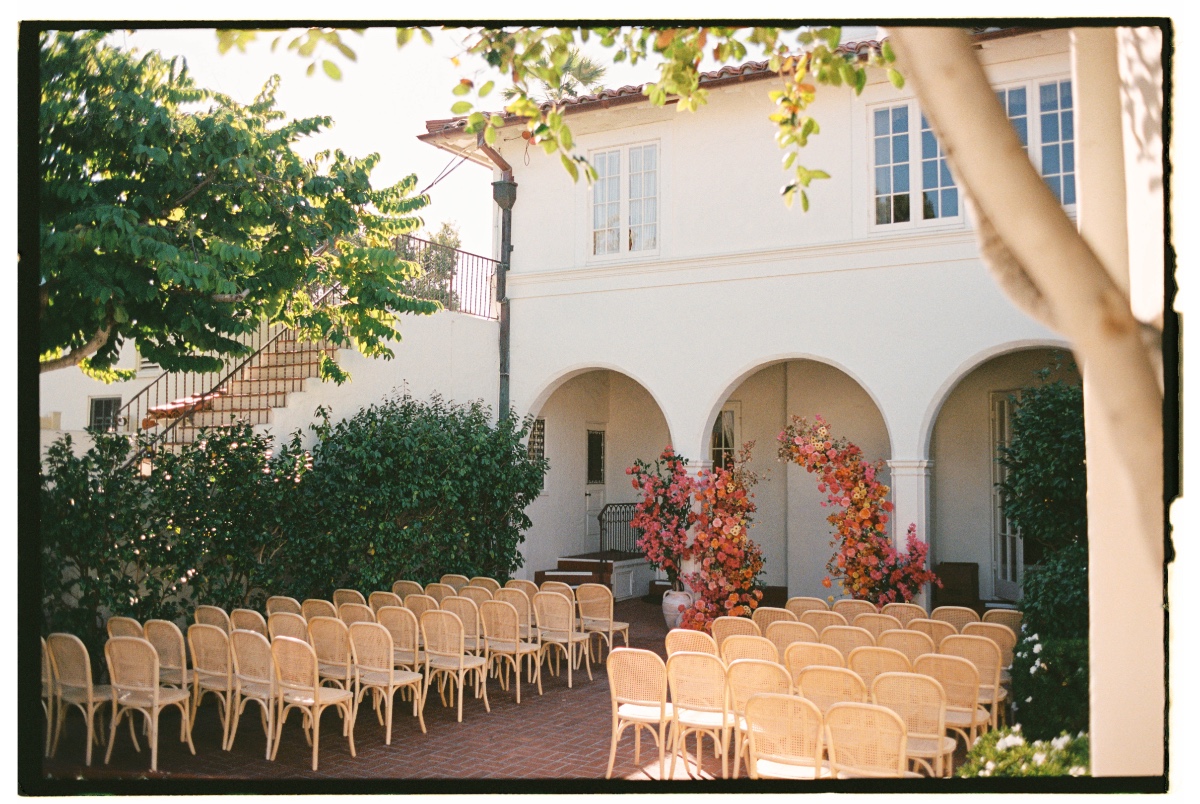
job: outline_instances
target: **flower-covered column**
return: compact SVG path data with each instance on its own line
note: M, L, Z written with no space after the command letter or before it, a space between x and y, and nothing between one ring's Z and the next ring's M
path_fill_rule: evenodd
M713 465L711 461L701 460L693 464L689 463L686 467L687 476L694 485L703 472L707 474L711 472ZM689 555L682 560L682 574L688 574L696 572L698 568L698 561ZM692 506L693 511L699 514L700 506L698 500L693 499ZM689 533L689 545L694 544L695 534Z
M930 492L931 460L914 460L894 459L887 462L891 475L892 500L894 508L893 523L915 523L915 535L919 541L928 544L928 523ZM898 550L905 550L904 534L899 527L894 527L891 534L893 543ZM915 602L928 608L927 590L923 588Z

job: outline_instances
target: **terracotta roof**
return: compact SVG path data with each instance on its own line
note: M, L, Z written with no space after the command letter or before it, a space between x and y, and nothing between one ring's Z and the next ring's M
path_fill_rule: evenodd
M646 84L624 86L564 100L559 103L565 113L582 111L593 108L603 108L646 99L643 90ZM776 74L769 69L769 62L764 60L747 62L737 66L724 66L717 70L700 73L700 84L707 87L767 78ZM466 125L466 116L426 121L427 136L434 134L447 134ZM882 42L875 40L864 40L857 42L847 42L838 47L837 52L845 54L855 54L860 58L865 58L880 48ZM506 124L517 121L517 116L502 112Z

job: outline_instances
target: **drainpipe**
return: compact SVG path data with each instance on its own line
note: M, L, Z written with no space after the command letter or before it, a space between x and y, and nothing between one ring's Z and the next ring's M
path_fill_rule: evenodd
M511 234L511 211L516 199L517 184L514 180L511 165L497 152L485 142L481 132L477 137L477 146L502 172L502 179L492 183L494 200L502 211L501 226L500 260L497 272L496 297L500 307L499 359L500 363L499 390L499 418L508 418L510 405L509 387L510 325L509 302L506 291L506 277L512 251Z

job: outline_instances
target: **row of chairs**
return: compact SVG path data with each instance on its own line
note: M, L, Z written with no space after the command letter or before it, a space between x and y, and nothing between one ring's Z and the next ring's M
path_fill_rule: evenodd
M970 663L956 656L923 656L921 670L879 672L869 685L846 668L814 665L793 676L777 663L755 659L738 659L727 665L713 654L685 651L671 654L665 663L653 652L618 648L608 660L612 709L612 737L606 778L611 778L620 736L629 725L635 727L635 763L640 763L640 731L646 728L654 738L659 752L659 778L674 777L676 761L685 751L687 736L696 737L696 769L703 765L703 737L709 737L722 761L722 778L728 778L730 758L736 779L744 757L751 778L816 778L864 776L916 776L908 767L910 760L933 776L949 775L956 741L947 734L954 698L934 674L943 663L973 679ZM669 776L664 758L667 750L672 754Z
M791 597L783 607L794 614L798 620L806 611L830 611L838 613L851 622L860 614L884 614L897 618L905 627L912 619L931 619L948 623L960 632L965 624L972 622L985 622L1005 625L1019 637L1022 619L1021 611L1013 609L995 608L986 610L982 617L972 608L959 606L941 606L934 608L932 612L915 603L889 603L879 608L868 601L852 599L837 600L831 605L821 598L811 597ZM755 611L755 619L776 617L777 608L761 607Z

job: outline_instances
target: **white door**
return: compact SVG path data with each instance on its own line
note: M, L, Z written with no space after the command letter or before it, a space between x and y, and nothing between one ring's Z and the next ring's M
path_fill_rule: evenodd
M1013 401L1009 398L1013 392L992 392L992 445L993 485L992 489L994 594L1000 598L1015 601L1020 600L1024 561L1023 541L1003 512L1001 493L997 485L1005 479L1006 470L997 460L999 447L1009 445Z
M585 530L585 552L595 552L601 550L601 537L599 515L606 502L605 469L605 432L602 426L589 424L587 432L587 474L584 492Z

